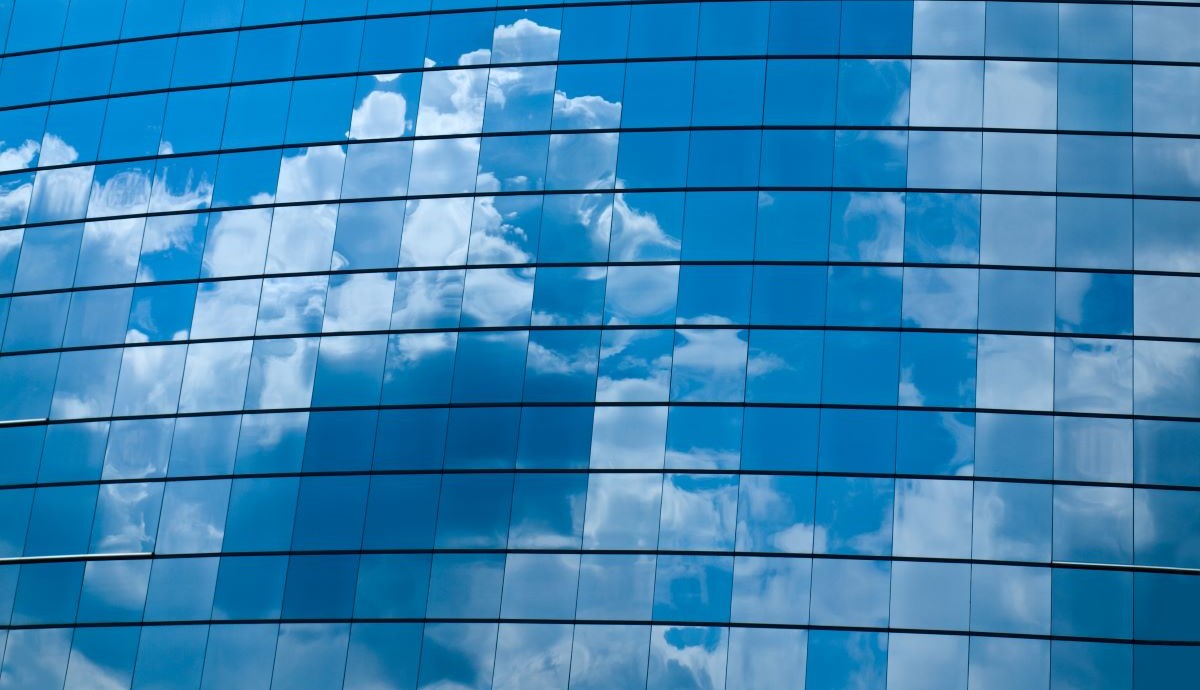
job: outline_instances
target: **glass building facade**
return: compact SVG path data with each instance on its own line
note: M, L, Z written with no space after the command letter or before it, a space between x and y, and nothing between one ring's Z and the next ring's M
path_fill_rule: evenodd
M829 0L538 3L432 0L0 0L0 688L308 688L835 689L1180 688L1194 686L1200 666L1200 5L1187 3Z

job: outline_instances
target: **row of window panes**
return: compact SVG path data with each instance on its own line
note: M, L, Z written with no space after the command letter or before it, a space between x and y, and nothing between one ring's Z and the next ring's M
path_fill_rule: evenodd
M84 553L192 553L300 550L561 548L771 552L1115 564L1199 568L1200 495L1193 491L934 479L698 474L498 474L453 474L223 479L44 487L0 490L0 542L7 556L53 556Z
M0 484L28 485L37 482L79 482L141 478L333 471L420 471L517 468L527 471L554 469L742 470L749 472L845 472L967 476L1200 486L1200 473L1190 459L1200 448L1200 424L1193 422L906 410L902 411L755 407L594 408L584 407L430 408L205 416L21 426L0 429L0 437L8 454Z
M1189 316L1186 306L1200 295L1200 278L1075 272L836 266L678 266L668 265L583 268L481 269L254 279L67 292L0 298L0 332L6 352L197 339L463 327L594 326L718 326L938 328L1200 338L1200 320ZM809 350L819 359L821 335L763 333L755 336L754 348ZM974 336L913 335L907 344L913 357L924 346L973 357ZM541 348L595 350L597 331L533 335ZM605 339L640 338L608 332Z
M509 227L536 234L515 248L531 257L540 225L549 239L559 239L558 260L603 261L613 225L645 222L660 234L678 229L684 213L681 197L622 194L619 202L635 208L646 202L649 218L629 217L630 209L615 208L612 194L556 194L545 204L538 191L678 187L857 187L1017 191L983 203L984 224L1002 214L1035 216L1037 232L1054 225L1055 198L1024 202L1011 198L1024 191L1200 196L1200 183L1188 178L1190 154L1200 150L1200 140L1005 133L845 131L772 131L760 134L773 146L759 165L759 131L712 131L691 133L691 159L686 169L673 169L671 158L649 159L675 136L622 134L638 155L622 165L629 177L617 176L617 134L569 134L532 137L548 147L532 147L520 137L470 138L363 144L349 147L329 146L287 151L272 150L164 160L153 176L150 162L76 167L5 176L3 225L122 218L105 228L127 240L142 236L144 222L122 217L146 213L169 213L150 222L157 234L182 234L199 221L195 209L269 204L420 195L464 195L411 201L404 213L411 231L442 217L457 233L440 254L402 257L401 265L452 265L464 261L470 227L501 234ZM337 225L338 209L333 205L308 203L279 213L299 233L330 241ZM721 221L737 221L744 233L738 249L752 248L756 212L754 195L717 197L708 191L694 198L732 201L719 211ZM1110 201L1117 215L1102 224L1103 253L1128 230L1130 204ZM977 225L979 200L966 193L943 197L961 202L962 224ZM272 216L269 209L233 216L265 232ZM903 215L903 197L896 197L891 208L869 210L869 217L894 220ZM1147 204L1183 218L1197 214L1189 205ZM529 153L531 161L493 165L489 161ZM653 259L677 255L675 246L653 248ZM394 205L360 208L382 211L385 218L399 215ZM1053 247L1053 231L1045 232L1037 249ZM1171 220L1147 234L1172 233ZM750 258L752 251L730 252L721 258ZM1100 207L1102 202L1068 202L1063 214L1074 205ZM920 169L931 171L941 179L919 179ZM836 213L855 197L841 195ZM763 209L761 215L778 217L784 210ZM327 249L315 267L328 268ZM1052 263L1044 251L1033 265ZM794 160L809 160L810 165L795 167ZM688 133L682 133L675 143L687 143ZM685 260L706 254L683 252ZM474 261L490 261L477 250ZM5 241L2 258L15 242Z
M147 0L19 0L0 9L0 25L6 26L8 53L166 33L230 29L224 32L180 38L176 64L193 70L191 53L211 55L209 69L229 71L235 64L252 61L242 53L277 53L287 60L299 51L301 63L323 64L331 72L373 67L386 58L418 66L427 58L442 64L476 50L502 61L505 49L536 42L547 59L600 59L698 55L777 54L954 54L1017 57L1170 60L1200 60L1200 51L1191 39L1200 26L1198 8L1107 4L921 1L639 3L595 7L464 13L353 21L354 15L490 7L498 3L444 0L374 0L273 2L264 0L173 0L154 2ZM63 51L62 57L74 61L85 54L93 62L112 65L114 53L143 51L170 65L176 38ZM350 21L237 31L239 26L328 18L349 17ZM518 20L531 17L542 29L536 38L511 30ZM48 53L42 56L52 69L60 54ZM40 63L22 61L25 70Z
M900 262L1123 269L1197 272L1195 226L1200 213L1196 202L1094 198L882 192L770 192L673 192L432 199L256 209L129 219L0 231L0 292L20 292L172 280L230 277L289 272L565 262L697 261ZM596 323L605 285L635 267L546 268L508 272L534 294L538 312L559 313L568 323ZM1048 310L1053 305L1056 279L1086 287L1108 280L1115 294L1143 294L1172 303L1186 297L1191 278L1020 272ZM725 268L773 283L808 284L815 292L805 305L819 309L824 302L823 267ZM984 293L1016 274L999 270L976 271L910 267L908 271L930 283L981 286ZM429 277L384 275L331 278L336 289L354 282L399 283L409 291L431 284ZM539 300L537 284L547 280L581 290L573 309ZM660 279L673 303L680 267L641 267ZM878 274L901 287L901 267L876 267ZM614 304L612 316L628 322L640 320ZM78 297L116 305L130 298ZM901 300L896 292L895 318L880 317L881 323L897 323ZM1033 317L1029 329L1049 328L1047 319ZM1161 332L1137 322L1136 332ZM674 312L668 303L662 309L669 323ZM821 323L820 313L799 323ZM858 269L837 267L846 277Z
M1200 605L1200 579L1186 575L957 563L895 562L860 559L817 559L746 556L487 553L315 555L183 558L131 561L99 561L5 566L1 572L14 625L229 620L318 619L504 619L649 621L875 627L1197 642L1200 634L1195 622L1175 615Z
M749 402L982 408L1089 413L1200 417L1200 395L1191 384L1200 373L1200 343L1040 336L839 331L755 331L703 328L659 330L536 332L515 331L307 337L157 345L15 355L0 358L0 381L12 394L0 402L0 420L55 419L225 411L359 405L544 402Z
M734 61L621 63L458 70L270 83L142 95L9 110L0 113L0 127L5 133L4 168L16 169L160 154L369 138L561 129L712 126L942 126L1123 131L1200 134L1200 67L1002 62L983 62L949 60L831 60ZM524 149L546 149L545 138L525 140Z
M12 52L50 48L177 32L212 31L247 25L322 19L393 12L424 11L432 8L428 0L75 0L19 0L6 3L0 11L0 37L8 35L6 51ZM436 0L432 9L445 9L455 6L455 1Z
M928 634L648 625L529 623L281 623L23 629L8 631L3 676L39 687L93 688L97 682L140 690L170 686L215 690L233 685L303 689L439 688L450 682L456 687L522 690L537 681L539 687L602 690L615 687L657 690L734 690L767 687L851 687L856 683L893 690L967 690L993 690L1021 687L1157 688L1170 686L1200 663L1196 647Z

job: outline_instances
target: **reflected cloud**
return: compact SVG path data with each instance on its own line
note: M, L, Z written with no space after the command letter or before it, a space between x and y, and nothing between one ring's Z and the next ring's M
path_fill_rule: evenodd
M905 207L905 195L897 193L869 192L854 192L847 194L834 194L835 214L842 207L832 222L830 260L873 261L897 262L901 260L903 252Z
M597 384L596 402L639 401L666 401L669 389L671 360L670 349L670 331L627 330L604 331L600 351L600 373Z
M1127 413L1132 411L1133 345L1132 341L1056 338L1054 409L1075 411Z
M346 136L351 139L368 139L401 136L413 127L413 122L408 116L408 101L402 92L387 89L393 88L406 77L412 79L410 75L391 74L387 75L375 75L376 86L358 104L352 111L350 128Z
M720 476L671 474L664 477L660 526L659 547L665 549L729 549L733 547L738 496L738 482L736 477Z
M728 628L703 628L654 626L651 634L649 680L648 687L661 688L693 688L697 690L718 690L724 686L727 655L726 650Z
M744 395L748 335L745 330L718 329L678 329L673 358L671 393L672 400L690 400L742 402ZM718 324L729 323L727 318L712 316L689 320L689 323L702 322Z
M93 536L92 551L107 553L131 553L152 551L158 527L157 520L163 485L141 484L114 484L101 487L94 530L98 533ZM130 599L135 599L142 589L130 593ZM126 602L131 608L134 601Z
M972 486L970 482L947 480L923 480L897 479L893 552L898 555L957 558L968 558L971 554L971 528Z
M561 31L557 28L542 26L527 18L521 18L510 24L497 25L493 32L492 60L499 63L526 62L553 60L557 58Z
M648 474L601 474L592 476L589 482L583 548L655 548L657 544L662 480L659 476Z
M596 367L596 351L594 347L585 344L572 351L566 352L549 348L535 340L531 339L528 345L527 358L527 368L531 369L540 374L570 375L575 374L594 374Z
M0 171L9 171L30 168L40 149L39 143L28 139L19 144L11 147L4 148L5 140L0 140Z
M269 238L273 210L269 208L256 208L215 214L211 221L204 253L203 267L205 276L252 275L263 271ZM252 203L270 203L270 195L260 193L251 198Z
M978 341L978 375L977 398L979 407L1037 410L1048 410L1052 408L1054 388L1054 339L1047 337L980 335Z
M496 665L491 686L495 690L526 690L543 689L550 690L567 687L572 641L572 629L571 625L519 624L500 625L496 651Z
M308 406L311 399L319 342L317 337L303 339L267 340L255 341L244 405L244 409L272 409ZM288 430L280 427L294 419L289 416L278 424L267 427L266 436L260 442L265 445L275 445ZM307 426L304 420L298 420L295 431Z
M1193 382L1200 380L1200 345L1190 343L1139 341L1135 346L1134 369L1133 375L1135 384L1136 411L1141 414L1179 415L1196 417L1200 415L1200 397Z
M554 123L556 128L569 129L585 129L614 128L619 125L621 112L621 103L607 100L601 96L591 95L570 96L562 90L555 90L553 98Z

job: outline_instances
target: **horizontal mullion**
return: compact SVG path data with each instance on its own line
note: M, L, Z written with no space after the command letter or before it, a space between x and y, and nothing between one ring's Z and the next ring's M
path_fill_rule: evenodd
M1188 493L1200 492L1200 485L1180 485L1156 483L1077 480L1054 478L1029 478L1005 476L869 472L812 469L807 470L730 468L726 469L675 467L670 468L514 467L499 468L495 467L429 467L397 469L361 469L231 473L203 475L175 475L0 484L0 491L27 489L118 485L253 479L282 479L295 478L457 475L568 475L686 475L756 477L826 477L868 479L922 480L1124 489L1134 490L1178 491ZM149 557L155 554L140 554L136 557ZM1064 568L1070 564L1058 563ZM0 557L0 565L6 561Z
M254 341L289 340L295 339L459 333L519 333L596 331L600 332L653 330L718 331L805 331L899 333L932 333L962 335L991 335L1062 338L1094 340L1109 340L1186 343L1200 343L1199 337L1019 330L940 328L880 325L796 324L749 324L705 323L695 324L666 323L660 324L518 325L441 327L361 330L357 331L307 332L226 336L55 347L0 352L0 358L87 351Z
M601 195L682 192L887 192L937 194L1062 197L1176 201L1200 201L1200 195L1176 195L1125 193L1054 191L1038 190L888 186L813 185L770 186L758 185L728 186L685 186L668 187L514 190L431 193L337 199L322 199L236 205L75 218L6 225L0 225L0 231L69 225L85 223L260 209L287 208L387 201L412 201L472 198L550 196L597 196Z
M1194 140L1200 139L1200 133L1175 133L1171 132L1028 128L981 126L887 125L846 124L832 122L819 124L777 124L674 126L641 126L590 128L562 128L413 135L351 139L322 140L223 148L88 160L12 169L0 171L0 182L9 177L45 171L206 157L217 155L325 147L446 140L588 134L659 133L741 131L831 131L936 132L998 134L1026 134Z
M227 557L287 557L387 555L496 555L519 554L550 555L627 555L638 556L747 557L765 558L950 564L1025 567L1178 575L1200 578L1200 568L1082 562L906 556L886 554L864 554L697 549L612 549L562 548L433 548L375 549L311 549L193 552L189 553L77 554L0 558L0 566L42 563L83 562L98 560L170 560Z
M582 65L727 61L811 60L967 61L972 62L1034 62L1038 63L1200 67L1200 61L1182 61L1100 58L1076 58L895 53L759 53L752 54L655 56L615 58L585 58L483 63L464 65L456 64L417 66L293 75L180 85L130 91L108 92L0 106L0 112L121 98L221 88L331 79L455 71Z
M519 624L620 626L701 627L796 630L895 634L923 634L943 636L1021 639L1049 641L1105 643L1114 645L1200 647L1200 641L1151 638L1118 638L950 629L873 626L846 626L811 624L755 623L722 621L633 619L558 619L501 617L493 618L457 618L431 617L407 618L387 617L371 618L350 616L333 618L302 618L234 619L228 620L210 619L96 622L0 625L0 630L19 630L130 627L252 625L273 624L289 625L322 624Z
M1049 273L1077 273L1138 276L1200 277L1200 271L1180 271L1145 269L1103 268L1012 264L862 261L745 259L741 260L668 260L499 263L478 263L320 270L314 271L290 271L104 284L5 292L0 292L0 299L107 290L215 283L283 278L298 278L500 269L507 270L577 268L640 267L670 266L783 267L842 267L1003 270ZM951 332L1045 334L1039 331L982 331L974 329L914 329ZM773 325L754 325L753 328L804 328L800 326ZM1080 337L1130 338L1129 334ZM1132 339L1155 339L1156 336L1134 335Z
M67 424L237 415L428 409L484 409L523 407L556 408L569 407L609 408L614 407L677 407L810 409L968 413L973 414L1006 414L1032 416L1161 421L1200 422L1200 417L1127 413L1033 410L1027 409L870 404L755 402L662 401L524 401L454 402L293 407L265 409L237 409L115 415L65 419L36 418L32 419L0 420L0 427L16 427Z
M479 7L445 8L383 13L370 13L357 15L304 19L269 23L249 24L146 35L114 38L105 40L43 47L0 53L0 58L15 57L142 42L171 38L228 33L253 30L336 23L377 20L406 17L509 12L513 11L583 7L623 6L675 4L698 4L698 0L655 0L651 2L640 2L628 0L586 0L581 2L533 3L498 6L494 4ZM1195 7L1200 5L1195 2L1172 2L1168 0L1105 0L1105 4L1135 6ZM1095 4L1096 0L992 0L1000 2L1020 2L1040 4ZM741 0L705 0L709 2L737 2ZM791 0L791 2L802 2L814 0Z

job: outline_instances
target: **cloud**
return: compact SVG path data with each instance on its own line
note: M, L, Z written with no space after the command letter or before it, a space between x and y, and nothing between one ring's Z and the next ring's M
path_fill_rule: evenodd
M300 276L287 278L269 278L262 281L261 297L258 301L255 333L261 335L305 333L319 330L326 303L328 276Z
M954 480L923 480L897 479L893 550L896 555L959 558L969 558L971 554L971 519L965 519L972 511L972 487L970 482Z
M986 66L984 97L984 124L993 127L1043 128L1054 129L1057 121L1057 65L1052 63L1007 61L987 61Z
M905 268L903 277L904 317L905 323L924 328L953 328L974 329L977 323L978 297L978 272L971 269L923 268Z
M270 232L272 213L272 208L255 208L214 214L210 222L203 261L205 275L214 277L259 274L263 270ZM264 203L268 200L256 195L257 201Z
M33 190L32 174L3 176L0 180L0 224L7 225L21 224L25 221ZM0 257L7 243L11 247L13 231L0 232ZM18 236L21 231L15 231Z
M471 198L451 198L447 199L427 199L410 201L406 210L405 224L400 253L400 266L435 266L458 265L465 264L473 205Z
M496 651L497 660L491 687L495 690L525 690L531 688L567 688L572 641L572 625L524 624L505 624L500 627ZM526 577L538 577L533 573L527 573Z
M609 268L605 300L605 311L611 316L606 320L612 324L643 322L656 317L669 319L674 315L680 268L676 266L614 266Z
M614 197L612 212L612 232L611 245L613 249L609 259L613 261L631 261L650 258L678 258L681 244L679 239L666 233L654 213L640 210L631 207L625 193L617 193ZM623 181L618 180L618 188L624 187Z
M93 537L92 551L114 553L127 553L148 552L153 550L158 524L159 507L162 496L163 484L111 484L101 487L97 510L95 531L102 536L98 541ZM140 603L138 596L144 594L144 583L141 590L135 589L127 593L125 604L131 607Z
M251 279L202 283L198 288L190 332L192 338L208 338L226 336L243 336L255 334L256 318L259 310L262 279Z
M610 101L600 96L594 95L568 96L563 90L555 90L553 100L554 124L556 128L569 129L582 129L613 128L619 126L621 111L621 103Z
M1200 345L1193 343L1175 342L1137 341L1134 371L1136 407L1139 414L1156 414L1200 417L1200 397L1193 383L1200 379Z
M462 298L465 271L461 270L443 271L406 271L397 274L395 296L392 305L391 328L404 329L457 326Z
M143 168L135 164L115 174L101 182L94 180L91 186L91 193L87 213L88 217L98 217L145 213L150 199L152 181Z
M167 483L156 551L166 553L205 553L219 551L223 540L224 522L230 484L229 480Z
M571 352L549 349L535 340L531 340L528 345L527 358L527 367L540 374L570 375L575 374L591 374L595 372L596 366L596 351L593 347L586 345L582 346Z
M588 488L583 548L621 548L652 549L657 546L662 488L662 477L652 474L598 474L591 477ZM592 463L594 467L611 466Z
M320 338L299 338L295 339L263 340L255 342L252 365L248 375L247 393L244 404L245 409L273 409L309 406L314 380ZM272 425L271 445L277 442L285 430Z
M728 329L682 329L677 330L677 340L674 352L672 371L672 397L681 400L723 401L742 402L744 395L745 374L747 363L747 331ZM723 317L709 316L694 320L717 324L729 321Z
M339 194L346 157L345 147L339 145L302 148L298 154L290 152L281 158L276 198L280 202L311 200L336 200Z
M730 549L734 546L735 523L738 497L738 485L735 477L672 474L664 477L659 547L666 549Z
M844 195L835 195L835 201L845 201L840 220L832 229L830 259L839 260L874 261L900 261L903 253L903 233L905 213L905 194L881 192L852 192Z
M534 269L476 269L467 272L462 309L463 325L499 326L528 324L532 306L534 279Z
M30 168L40 148L38 143L32 140L26 140L15 147L2 148L6 141L0 139L0 171L9 171Z
M671 361L670 346L672 335L670 331L616 330L604 332L600 353L600 374L597 384L596 401L603 402L633 401L644 402L664 402L668 399Z
M169 413L175 412L187 349L185 345L131 347L124 349L114 415ZM140 343L148 341L148 337L135 329L127 333L126 343Z
M324 332L372 330L383 330L388 328L391 317L392 301L396 283L393 275L384 273L365 273L339 276L332 280L324 301Z
M1039 410L1050 410L1053 403L1054 373L1054 339L1049 337L981 335L978 341L978 406L984 408Z
M6 661L3 674L0 678L0 688L52 687L63 683L63 670L67 664L71 646L73 628L46 628L37 629L13 630L8 633ZM103 678L102 674L96 680Z
M650 626L576 625L571 666L570 687L579 690L607 690L614 687L635 687L644 685L646 673L646 653L649 643Z
M714 690L724 687L726 658L726 642L728 628L691 628L654 626L651 635L650 664L649 676L656 687L687 687L702 690Z
M369 139L401 136L413 125L408 118L408 103L404 95L396 91L372 90L352 112L350 129L346 136L351 139ZM395 74L389 79L374 78L388 84L401 75Z
M243 404L251 352L252 341L232 341L226 342L192 344L188 348L187 359L179 401L180 412L229 410L240 409Z
M496 25L493 35L492 60L497 63L530 62L552 60L557 58L561 31L556 28L542 26L531 20L523 17L510 24Z
M458 69L428 72L424 73L417 117L416 134L422 136L433 135L477 133L482 127L489 69ZM482 56L471 53L461 56L459 65L485 64L487 56L485 50Z
M1054 386L1054 399L1055 409L1071 411L1129 413L1133 407L1133 341L1068 338L1056 338Z
M663 407L598 407L595 412L591 451L591 467L661 468L665 460L665 443L667 419L667 409Z

